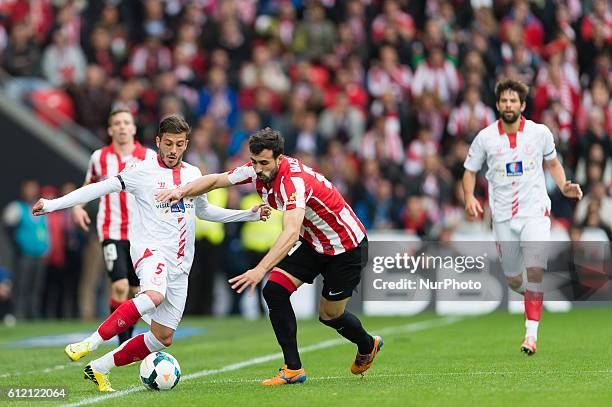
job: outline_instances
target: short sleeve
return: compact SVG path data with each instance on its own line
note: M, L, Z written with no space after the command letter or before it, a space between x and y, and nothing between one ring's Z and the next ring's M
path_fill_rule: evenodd
M90 158L86 175L85 179L85 183L91 183L98 182L99 178L99 177L96 170L95 164L96 158L95 160L96 153L93 153Z
M304 179L297 176L291 177L284 177L280 184L280 190L284 203L284 210L289 210L297 208L306 208L306 189Z
M471 145L466 159L464 163L464 167L470 171L474 172L478 172L481 168L486 158L486 152L483 143L482 137L479 133L473 141Z
M254 169L251 163L247 163L239 167L234 168L228 172L228 178L230 182L234 185L239 185L246 184L254 182L256 178L256 174Z
M543 125L542 128L543 128L544 138L543 148L542 152L544 160L554 160L557 156L554 140L553 134L548 128L548 127Z

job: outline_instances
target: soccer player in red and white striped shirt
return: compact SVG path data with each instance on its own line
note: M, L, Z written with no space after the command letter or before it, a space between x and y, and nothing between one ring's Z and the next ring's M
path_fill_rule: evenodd
M106 195L100 198L97 219L97 232L102 246L105 263L112 284L109 303L111 314L123 303L129 298L129 287L137 288L139 284L130 256L129 229L132 216L131 210L134 206L133 197L125 192L119 192ZM127 166L133 166L138 162L156 157L156 153L152 150L144 147L134 139L136 128L133 117L130 111L126 109L117 109L110 113L107 132L112 140L110 144L92 153L84 185L104 180L116 176ZM91 220L81 204L73 207L73 217L75 221L83 230L87 231ZM132 336L133 326L118 335L119 343L123 343Z
M194 196L213 189L242 184L253 183L260 197L272 207L284 212L283 229L273 246L256 267L230 280L232 287L240 293L249 287L250 293L270 270L269 278L263 289L263 294L269 308L270 319L285 359L285 365L274 378L262 381L262 385L278 385L300 383L307 379L298 354L296 334L297 328L296 320L289 297L303 282L312 283L315 277L321 273L324 281L320 304L320 321L357 345L358 351L351 368L352 374L361 374L369 368L383 341L379 336L372 337L363 328L358 318L344 309L360 280L361 272L368 260L368 241L364 227L338 191L325 177L296 159L283 155L284 140L279 132L266 128L252 135L249 140L251 162L226 173L206 175L176 189L158 194L157 200L175 202L186 196Z

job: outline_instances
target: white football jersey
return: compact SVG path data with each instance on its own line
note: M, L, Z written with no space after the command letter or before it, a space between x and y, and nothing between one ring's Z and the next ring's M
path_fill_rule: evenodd
M170 276L189 272L193 261L194 252L196 207L200 209L208 206L206 195L183 198L178 204L170 206L168 202L157 202L154 195L160 190L170 189L187 183L201 176L199 168L184 162L177 168L169 168L165 166L158 155L157 159L147 160L139 163L135 166L120 173L117 178L121 181L123 190L135 196L134 216L131 221L130 239L132 260L136 262L147 250L160 252L168 263L167 268Z
M488 168L486 175L489 185L489 204L491 208L494 221L499 222L518 217L549 216L551 202L546 189L542 161L556 158L556 151L552 133L546 126L521 117L521 122L517 134L508 134L503 131L499 120L480 131L471 144L464 167L469 170L475 172L479 171L486 160Z

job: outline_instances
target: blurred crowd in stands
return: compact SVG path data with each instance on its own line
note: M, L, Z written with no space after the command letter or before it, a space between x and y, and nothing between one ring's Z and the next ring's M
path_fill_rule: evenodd
M556 146L569 179L579 182L586 196L579 204L562 198L550 176L546 181L552 201L553 228L566 233L571 227L588 228L611 240L612 214L612 2L605 0L203 0L104 0L6 0L0 3L0 51L5 93L36 110L41 103L77 122L107 144L106 121L112 107L128 106L137 119L139 140L153 148L159 117L181 111L194 127L186 160L208 172L223 171L248 160L247 135L267 125L283 132L286 152L319 170L338 187L369 231L395 229L433 240L466 224L460 181L469 144L479 130L496 120L494 85L502 77L518 77L531 87L525 117L548 125L555 137ZM60 215L47 221L53 243L53 222L63 225L65 251L82 251L89 237L73 235L74 225ZM246 250L233 226L206 244L223 245L225 251ZM245 192L238 189L223 198L228 205L239 206ZM486 204L486 180L479 176L477 195ZM47 270L55 267L52 244L46 258ZM244 270L244 264L227 265L223 266ZM210 313L210 304L197 312Z

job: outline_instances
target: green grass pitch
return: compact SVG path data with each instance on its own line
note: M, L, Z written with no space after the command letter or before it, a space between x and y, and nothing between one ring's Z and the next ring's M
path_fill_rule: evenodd
M70 398L60 401L0 401L0 405L35 406L91 403L108 406L154 405L159 406L356 406L361 405L384 406L612 406L612 309L599 308L576 310L561 314L544 313L539 335L538 353L530 358L519 352L523 331L523 316L500 313L456 319L426 314L410 317L362 318L365 328L372 333L382 332L385 344L376 361L363 379L350 374L349 367L355 352L355 347L315 320L300 321L298 331L299 343L308 379L304 384L270 388L258 386L259 381L274 375L282 363L272 330L267 319L252 322L236 319L208 319L186 318L180 326L206 328L206 333L178 340L168 350L181 364L183 378L174 390L167 392L146 391L138 381L138 364L115 369L111 373L112 386L119 391L111 396L100 395L91 383L82 379L82 370L88 358L70 365L61 347L21 348L7 345L13 341L30 337L90 331L96 327L95 323L51 322L19 325L13 329L0 327L0 387L66 387ZM93 354L99 356L112 348L103 346Z

